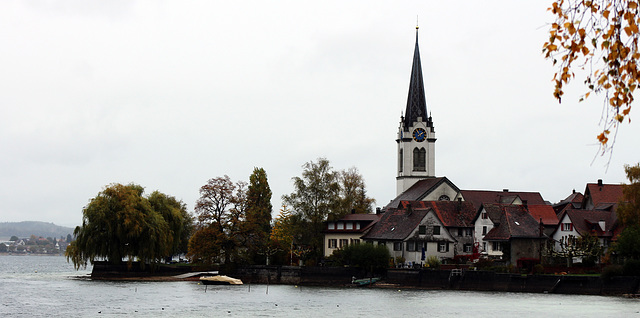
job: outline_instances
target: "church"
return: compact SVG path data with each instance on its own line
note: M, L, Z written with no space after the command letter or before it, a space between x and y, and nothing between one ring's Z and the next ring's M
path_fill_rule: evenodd
M418 27L416 27L416 39L412 63L406 107L400 120L396 138L397 154L396 196L375 215L350 215L340 220L326 222L325 235L325 257L348 244L357 244L362 241L386 246L397 264L424 264L426 257L435 257L442 260L469 257L481 253L501 256L503 243L509 244L512 235L505 232L505 226L499 227L500 220L493 222L487 221L484 205L494 204L505 205L523 205L526 211L528 206L540 206L541 213L551 213L554 218L553 208L546 203L538 192L513 192L506 189L499 191L460 190L449 178L436 176L435 165L435 148L436 138L434 121L427 109L426 97L419 48ZM541 237L536 224L523 250L529 250L526 255L514 250L513 257L530 257L539 251ZM532 224L537 223L529 214L516 214L519 210L510 214ZM492 230L497 243L483 241L486 234L492 234ZM534 242L538 248L532 249L528 242ZM499 211L493 214L501 216L506 213Z

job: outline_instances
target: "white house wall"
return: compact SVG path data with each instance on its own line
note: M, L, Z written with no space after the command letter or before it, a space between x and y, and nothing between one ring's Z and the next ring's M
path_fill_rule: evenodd
M569 214L565 214L560 221L557 229L553 235L553 239L555 242L555 250L557 251L561 250L560 241L564 237L575 236L573 237L578 237L581 235L575 230L575 226L573 226L573 223L568 215ZM570 231L564 230L562 230L562 224L564 224L565 223L571 223L572 227Z

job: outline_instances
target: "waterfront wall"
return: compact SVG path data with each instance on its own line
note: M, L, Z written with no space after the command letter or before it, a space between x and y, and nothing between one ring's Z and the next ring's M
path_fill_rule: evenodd
M603 279L598 276L567 276L545 275L529 275L498 273L487 271L464 271L459 274L452 275L450 270L400 270L392 269L387 272L386 282L389 283L419 288L434 289L467 290L515 292L548 293L596 295L607 295L636 294L640 293L640 277L613 277L609 279Z
M527 275L465 270L453 275L451 270L403 269L389 269L383 282L391 286L430 289L489 291L544 293L600 295L640 294L640 277L613 277L609 279L603 279L598 276ZM228 274L241 279L246 283L258 283L335 286L346 285L350 284L352 277L362 278L366 277L363 272L353 268L333 267L262 266L246 266Z

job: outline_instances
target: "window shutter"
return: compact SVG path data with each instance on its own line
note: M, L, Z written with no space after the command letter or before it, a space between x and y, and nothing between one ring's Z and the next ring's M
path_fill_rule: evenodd
M449 242L447 242L446 245L446 251L449 252Z

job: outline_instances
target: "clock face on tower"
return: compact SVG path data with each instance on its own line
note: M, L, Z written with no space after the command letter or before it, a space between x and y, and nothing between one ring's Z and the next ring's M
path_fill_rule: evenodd
M418 142L421 142L425 140L426 138L426 132L425 130L421 128L418 128L413 131L413 139Z

